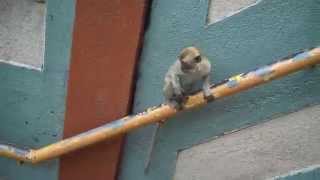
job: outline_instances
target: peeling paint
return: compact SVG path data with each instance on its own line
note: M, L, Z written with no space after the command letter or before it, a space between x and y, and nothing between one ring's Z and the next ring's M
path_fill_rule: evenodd
M271 77L273 72L274 72L271 66L268 66L260 68L253 72L253 74L254 74L259 77L264 79L265 80L269 80Z
M125 119L122 119L114 121L107 125L109 126L106 127L110 128L115 129L121 128L124 124L126 121Z
M292 58L292 61L297 61L306 60L309 56L310 58L310 53L308 52L305 52L301 53Z
M229 88L233 88L238 86L238 84L239 84L237 80L229 80L226 84Z
M234 76L230 78L229 79L227 83L226 84L229 88L233 88L238 86L240 80L243 79L243 78L245 74L243 73L240 74L235 76Z

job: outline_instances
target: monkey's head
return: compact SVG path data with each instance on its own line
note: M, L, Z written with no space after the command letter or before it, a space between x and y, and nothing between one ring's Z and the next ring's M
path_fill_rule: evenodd
M185 48L181 51L179 58L180 63L181 61L181 69L184 70L190 70L194 69L197 65L197 64L201 62L202 59L200 50L195 47L191 47L193 46Z

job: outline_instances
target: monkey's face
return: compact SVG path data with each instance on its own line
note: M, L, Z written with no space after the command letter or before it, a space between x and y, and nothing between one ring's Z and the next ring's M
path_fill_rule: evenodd
M183 49L179 58L180 62L181 62L181 66L182 70L191 70L196 68L197 64L201 62L202 58L200 52L197 48L193 47L189 47L184 49Z

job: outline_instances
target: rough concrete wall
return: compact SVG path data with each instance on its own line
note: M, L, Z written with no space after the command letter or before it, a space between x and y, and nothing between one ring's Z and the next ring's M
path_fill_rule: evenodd
M10 62L11 61L32 66L37 68L41 68L44 58L44 50L45 28L45 18L46 6L44 3L40 3L35 0L0 0L0 61Z
M225 19L242 11L250 7L255 5L261 1L262 0L210 0L208 15L208 24L212 24Z
M211 81L216 82L233 75L264 65L302 49L320 45L320 2L315 0L292 0L288 1L278 0L265 0L237 14L217 23L207 25L207 19L209 4L208 0L196 0L192 1L178 0L160 0L153 2L150 23L146 33L142 56L140 63L134 106L134 111L139 112L150 106L156 105L164 101L161 90L164 75L169 67L175 60L180 50L185 46L194 45L199 47L209 58L215 70ZM155 127L151 126L131 132L127 139L121 170L120 179L125 180L137 179L142 180L155 180L172 179L175 171L177 154L178 151L220 135L225 132L259 123L276 116L298 110L308 105L320 102L319 80L320 72L316 70L307 70L238 95L215 102L204 108L178 115L160 128L156 134L152 154L150 151ZM150 158L149 171L145 173L145 165Z
M319 134L320 130L320 106L315 106L278 118L272 120L234 133L229 134L203 144L198 145L180 152L178 157L175 177L174 180L210 180L214 179L225 180L262 180L283 174L292 170L296 170L316 164L320 164L320 138Z
M45 65L43 71L37 71L1 63L0 64L0 118L1 122L0 129L0 140L4 143L13 143L21 147L38 148L61 139L64 119L65 103L66 87L69 65L75 1L71 0L63 1L58 1L48 0L47 15L46 42ZM58 176L58 162L55 160L35 165L26 164L20 165L14 160L0 157L0 178L11 180L57 180Z
M320 178L320 165L313 165L315 166L310 166L306 168L301 169L289 172L288 174L283 175L268 179L271 180L319 180Z

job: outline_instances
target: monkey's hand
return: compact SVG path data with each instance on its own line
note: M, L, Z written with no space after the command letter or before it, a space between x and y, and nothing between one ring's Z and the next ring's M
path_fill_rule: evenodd
M204 95L204 99L208 102L207 103L214 101L215 97L214 99L214 96L211 94L207 95Z
M176 95L175 100L177 103L181 104L185 103L188 99L188 96L181 94L180 95Z
M178 98L181 98L181 96L185 96L186 95L185 91L181 86L180 88L180 84L178 87L174 88L174 93L175 95L174 96Z
M174 103L175 101L174 105L174 109L175 108L178 110L182 110L183 108L184 103L188 100L188 96L185 96L181 94L177 95L175 95L173 99Z

